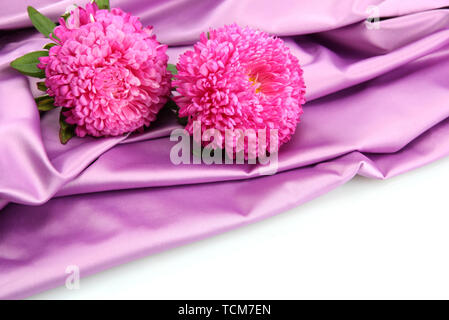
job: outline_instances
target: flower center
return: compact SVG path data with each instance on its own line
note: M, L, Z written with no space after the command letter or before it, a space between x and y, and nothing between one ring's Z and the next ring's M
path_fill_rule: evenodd
M120 73L120 71L114 68L108 67L110 68L105 68L97 73L94 84L99 93L110 98L115 99L119 99L123 97L123 94L126 88L123 77Z
M261 84L258 80L258 75L250 75L249 78L250 83L251 81L252 86L255 86L255 89L256 93L260 93L261 91Z

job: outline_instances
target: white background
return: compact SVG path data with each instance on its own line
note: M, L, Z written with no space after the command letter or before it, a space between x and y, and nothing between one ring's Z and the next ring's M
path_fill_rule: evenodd
M449 298L449 157L437 162L386 181L370 180L358 177L328 194L287 212L264 221L191 244L129 263L86 278L81 278L80 290L69 290L64 287L57 288L32 297L36 299L334 299Z

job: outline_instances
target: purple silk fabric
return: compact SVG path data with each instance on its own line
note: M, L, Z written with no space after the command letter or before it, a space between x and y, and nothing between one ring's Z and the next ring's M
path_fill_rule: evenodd
M173 165L169 158L170 148L176 143L169 141L168 136L173 129L180 127L167 112L163 112L157 121L147 132L126 137L72 139L65 147L59 143L57 112L51 112L40 118L33 99L35 81L22 76L8 66L10 61L27 52L40 49L48 41L30 28L25 6L32 5L55 19L74 1L18 0L1 4L0 17L0 204L0 283L0 298L21 298L64 283L67 265L78 265L84 276L130 260L209 236L271 216L310 200L346 182L357 174L372 178L383 179L402 173L449 154L449 9L449 0L319 0L234 0L222 1L200 0L111 0L111 4L139 16L145 25L153 25L160 41L169 44L170 63L176 63L178 55L190 47L209 26L220 26L234 22L259 28L283 37L304 68L308 102L294 138L280 149L278 175L262 176L259 165ZM376 4L381 17L379 30L366 28L367 8Z

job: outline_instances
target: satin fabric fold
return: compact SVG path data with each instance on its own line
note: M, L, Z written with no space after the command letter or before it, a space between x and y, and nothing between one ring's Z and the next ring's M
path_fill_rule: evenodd
M157 1L117 0L110 3L141 17L144 24L154 24L159 40L171 44L169 55L172 63L209 27L235 22L260 28L283 38L304 67L308 101L303 118L293 139L280 149L278 174L271 176L260 176L264 168L259 165L173 165L168 157L173 143L168 138L171 131L180 126L166 109L160 114L156 123L144 133L112 138L74 138L65 147L58 142L57 110L40 117L33 100L34 81L20 75L9 67L9 62L22 54L42 48L48 41L30 30L19 31L19 40L13 41L13 29L30 25L24 15L26 5L30 4L55 17L68 6L69 1L41 1L17 1L0 16L0 171L0 218L0 298L19 298L64 283L66 265L79 265L83 276L136 258L221 232L273 215L312 199L348 181L356 174L379 179L389 178L443 157L449 153L449 77L449 18L448 1L328 1L317 3L306 1L259 1L256 8L253 1ZM367 7L377 4L381 18L379 29L366 28Z

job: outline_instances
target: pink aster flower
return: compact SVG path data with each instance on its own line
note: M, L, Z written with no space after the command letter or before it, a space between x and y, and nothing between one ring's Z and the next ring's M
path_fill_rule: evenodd
M195 120L201 122L201 132L219 130L223 138L226 130L244 130L251 129L255 131L273 129L278 130L278 146L287 142L295 131L303 111L302 106L305 102L305 87L302 70L297 59L281 39L273 37L264 32L247 28L241 28L235 24L201 34L200 40L194 47L193 51L187 51L181 56L177 65L178 72L173 83L179 95L174 98L179 107L179 117L189 117L186 129L189 133L193 133ZM249 155L248 145L239 145L234 138L232 144L233 152L239 152L244 149L246 159ZM217 140L215 146L223 148L229 141ZM266 132L267 147L270 148L269 132Z
M171 75L167 70L168 57L166 53L167 46L160 44L152 33L152 27L143 28L138 18L115 8L110 10L99 10L96 4L89 4L84 8L76 8L67 20L60 19L60 26L55 28L53 38L58 45L51 48L48 57L41 57L38 67L45 70L47 93L54 98L56 106L65 107L64 115L67 123L76 125L75 133L79 136L114 136L137 130L149 125L155 119L158 112L167 101L171 85L170 81Z

